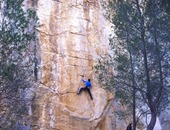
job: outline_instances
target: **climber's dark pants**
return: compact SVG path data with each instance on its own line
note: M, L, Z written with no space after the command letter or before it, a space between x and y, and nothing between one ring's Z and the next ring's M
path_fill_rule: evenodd
M86 87L82 87L82 89L81 87L78 94L82 93L80 92L84 90L84 91L88 91L89 94L92 100L93 100L92 94L91 93L90 88Z

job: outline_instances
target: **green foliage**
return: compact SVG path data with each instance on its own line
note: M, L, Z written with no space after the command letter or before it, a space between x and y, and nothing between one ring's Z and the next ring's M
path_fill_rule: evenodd
M161 0L161 5L164 10L169 14L170 14L170 1L168 0Z
M120 63L117 65L117 69L120 71L126 72L127 68L128 58L127 59L126 55L118 55L115 59L117 63Z
M153 107L153 105L157 115L167 107L169 106L164 104L169 104L169 94L170 90L169 81L170 68L169 64L170 60L170 17L167 13L162 6L161 1L154 1L154 0L137 3L138 0L134 1L125 1L117 2L113 0L109 0L109 2L104 4L106 11L105 17L110 20L113 25L114 34L110 35L109 42L110 40L110 47L112 51L112 54L108 54L105 58L101 58L100 63L96 66L101 66L103 68L97 67L98 74L100 74L99 83L102 78L102 86L108 85L107 87L103 87L114 93L123 105L125 105L130 112L132 110L132 106L133 89L135 86L136 96L136 106L138 110L142 113L146 113L150 114ZM111 69L112 71L107 71L107 68ZM108 79L106 75L109 75L109 79Z
M1 0L1 7L2 17L0 25L0 49L1 47L0 54L0 87L1 85L0 92L0 104L2 104L0 107L0 117L4 117L0 119L0 125L3 129L3 123L9 123L11 119L16 121L20 118L27 112L24 99L22 94L26 88L30 88L33 83L33 70L34 60L33 53L30 49L30 45L36 44L36 31L35 29L38 24L38 19L34 10L28 9L24 9L23 4L23 0Z

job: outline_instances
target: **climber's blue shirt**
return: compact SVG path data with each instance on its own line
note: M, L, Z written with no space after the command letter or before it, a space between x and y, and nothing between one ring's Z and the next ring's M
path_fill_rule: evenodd
M86 85L86 87L90 88L92 86L91 83L92 82L86 81L83 79L82 78L82 83L83 81Z

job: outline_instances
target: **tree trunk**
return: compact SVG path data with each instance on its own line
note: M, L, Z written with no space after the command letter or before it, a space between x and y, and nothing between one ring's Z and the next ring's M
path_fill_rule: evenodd
M136 130L136 93L135 86L133 86L133 130Z
M132 94L133 100L133 130L136 130L136 92L135 81L134 77L135 77L134 73L133 62L132 55L130 51L129 50L130 55L131 69L132 80L133 90Z
M128 50L130 58L131 73L132 79L132 84L133 88L132 92L133 104L132 109L133 107L133 113L132 111L133 117L133 130L136 130L136 90L135 81L134 66L133 62L132 53L130 48L128 44L129 42L129 30L127 27L127 42Z
M147 130L153 130L154 127L156 122L156 112L151 112L151 119L147 127Z

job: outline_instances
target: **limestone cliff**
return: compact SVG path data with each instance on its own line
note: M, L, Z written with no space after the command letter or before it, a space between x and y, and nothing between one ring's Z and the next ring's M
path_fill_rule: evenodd
M25 5L29 7L34 7L36 10L39 18L40 26L37 30L38 30L39 45L38 50L40 63L38 81L34 93L29 92L30 98L35 96L34 102L29 104L29 114L31 115L33 124L31 122L33 130L125 130L125 122L118 120L114 114L115 109L119 110L119 106L114 102L112 102L113 96L100 88L96 80L93 72L93 68L99 55L107 54L108 48L108 37L110 33L110 26L102 14L102 9L100 0L26 0ZM93 86L91 90L94 100L91 100L87 92L83 92L79 95L76 94L79 86L83 86L80 74L85 75L86 80L88 78L92 79ZM161 122L166 130L168 130L167 122L168 118L164 118L164 114L161 118Z
M125 124L117 119L113 113L115 109L119 109L116 104L112 103L113 96L100 88L96 80L93 72L93 68L99 55L105 54L108 50L108 36L110 33L109 23L104 18L102 12L101 4L100 0L25 0L25 5L29 7L34 7L36 10L39 18L40 26L37 30L39 35L39 48L38 50L40 63L38 80L38 84L34 90L34 94L30 92L28 95L34 97L34 102L29 104L29 115L31 115L33 124L32 125L33 130L125 130ZM91 90L94 100L91 100L88 94L84 92L80 95L76 94L78 87L83 85L81 82L81 78L80 74L84 74L86 79L89 78L92 80L93 86ZM160 117L160 121L162 125L162 130L169 130L169 117L167 113L162 113ZM160 130L160 127L155 129Z
M34 91L36 95L34 102L30 108L30 115L32 115L34 124L31 126L35 130L106 130L121 130L122 126L117 126L117 120L113 113L114 109L112 106L112 100L113 96L100 88L96 80L93 72L93 68L99 55L107 52L109 30L107 21L104 18L102 13L100 0L47 0L31 1L27 0L26 2L27 6L35 6L39 17L40 27L37 29L39 34L39 51L41 62L39 72L39 83ZM94 100L91 100L87 92L83 92L79 95L77 95L77 90L79 86L83 86L80 74L85 75L85 78L91 78L93 86L91 90Z

